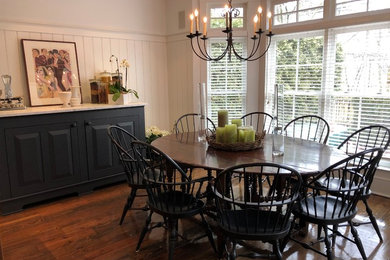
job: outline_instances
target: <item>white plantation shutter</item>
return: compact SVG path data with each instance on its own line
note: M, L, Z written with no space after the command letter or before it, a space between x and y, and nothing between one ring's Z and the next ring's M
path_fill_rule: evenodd
M279 36L274 36L273 43L268 56L267 106L265 111L274 113L273 108L273 95L275 83L279 85L279 124L284 125L293 118L307 114L314 114L324 117L330 125L331 132L327 143L336 147L350 134L363 127L374 124L380 124L390 128L390 23L382 23L369 25L331 29L327 31L320 31ZM388 150L383 157L390 158L390 154Z
M246 108L247 78L247 62L238 60L232 53L231 61L229 61L228 55L218 62L208 62L208 117L212 119L217 125L217 114L218 110L225 109L229 111L229 119L239 118L245 114ZM218 56L224 51L226 44L226 39L212 39L210 42L209 49L212 57ZM234 42L236 51L241 55L245 56L247 52L246 49L246 39L235 39Z
M390 128L390 23L385 24L347 28L333 29L329 31L329 49L327 69L327 77L330 83L327 87L327 91L325 113L329 122L334 128L334 134L330 136L329 143L334 144L338 144L340 138L344 139L347 134L360 128L373 124L380 124ZM386 152L386 157L390 157L390 153Z

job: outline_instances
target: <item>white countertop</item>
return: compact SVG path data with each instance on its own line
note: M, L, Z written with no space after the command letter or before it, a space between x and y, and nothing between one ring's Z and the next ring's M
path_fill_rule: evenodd
M119 105L97 104L90 104L92 103L81 104L80 106L72 107L62 107L62 105L49 106L29 107L25 109L21 110L6 110L0 111L0 118L5 117L25 116L32 115L46 114L61 113L73 112L93 110L113 109L120 108L132 107L145 106L147 103L139 102L135 102L137 103L132 103L124 105Z

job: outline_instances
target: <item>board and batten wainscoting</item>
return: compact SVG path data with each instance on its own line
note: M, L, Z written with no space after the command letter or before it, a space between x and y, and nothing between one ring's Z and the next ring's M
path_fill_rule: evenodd
M26 104L29 105L29 99L23 54L20 39L32 39L76 42L83 101L86 103L90 102L90 92L89 79L93 79L98 73L105 71L114 72L116 68L109 60L112 54L121 59L126 59L130 62L128 87L138 91L140 99L135 101L148 103L145 107L146 126L156 125L164 129L170 129L169 121L167 57L166 37L149 35L116 32L100 31L95 29L73 28L23 23L0 21L0 75L7 74L12 75L12 86L13 95L24 97Z

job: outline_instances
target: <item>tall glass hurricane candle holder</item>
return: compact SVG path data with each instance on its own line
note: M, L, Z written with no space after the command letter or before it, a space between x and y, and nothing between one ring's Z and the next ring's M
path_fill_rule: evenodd
M205 83L199 83L200 96L200 127L198 135L198 140L202 142L204 142L206 141L207 121L207 103L206 96L207 98L206 91L206 87Z
M272 155L275 156L283 156L284 154L284 146L285 132L282 127L275 127L273 132L272 139Z

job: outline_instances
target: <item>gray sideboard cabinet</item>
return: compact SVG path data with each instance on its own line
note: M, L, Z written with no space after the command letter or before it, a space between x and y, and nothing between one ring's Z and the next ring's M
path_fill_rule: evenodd
M123 169L107 134L107 127L111 125L121 126L142 140L145 139L144 105L135 106L105 107L100 105L96 108L73 110L64 112L60 109L52 113L34 113L15 116L0 116L0 213L3 215L19 211L26 205L37 202L73 193L80 194L90 192L95 188L125 180Z

